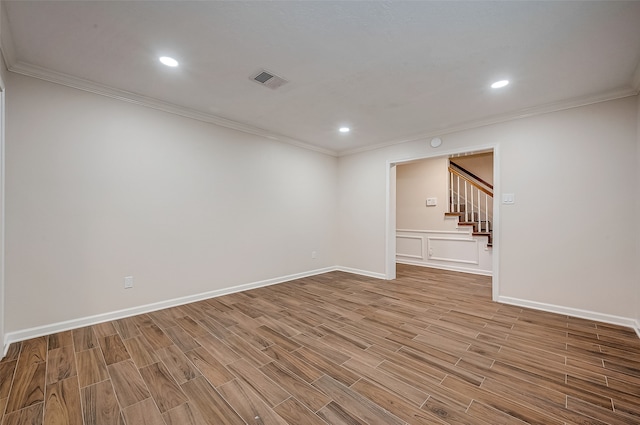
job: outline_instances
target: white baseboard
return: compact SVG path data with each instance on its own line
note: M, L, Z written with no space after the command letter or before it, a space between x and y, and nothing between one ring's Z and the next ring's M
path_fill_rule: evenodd
M418 261L414 261L403 259L401 260L397 259L396 263L411 265L430 268L459 272L467 273L486 276L491 276L494 274L490 271L456 266L443 265L439 264L427 263Z
M385 280L386 274L340 266L334 266L235 286L193 295L106 313L27 329L8 333L5 336L2 358L6 355L10 344L45 335L119 319L199 301L238 292L259 288L334 271L340 271ZM633 319L542 303L502 296L497 299L503 303L589 319L633 328L640 339L640 321ZM476 271L457 270L453 268L429 266L435 268L481 274ZM399 263L410 264L399 261Z
M607 323L631 328L635 330L636 334L640 337L640 321L630 318L612 315L585 310L532 301L503 296L499 296L497 301L502 303L539 310L575 317Z
M336 266L334 270L360 275L374 278L386 280L386 276L384 273L380 273L374 272L358 269L340 266Z
M354 270L347 270L335 266L254 282L183 297L111 312L66 321L7 333L5 337L2 358L6 355L11 343L22 341L41 336L53 334L59 332L78 328L137 315L207 299L247 290L259 288L334 271L347 271L351 273L368 275Z

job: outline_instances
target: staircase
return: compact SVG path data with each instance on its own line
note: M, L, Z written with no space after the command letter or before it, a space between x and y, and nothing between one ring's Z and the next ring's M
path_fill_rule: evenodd
M488 238L487 246L492 248L492 230L493 186L479 177L450 160L449 171L449 202L448 211L444 216L454 217L458 217L458 226L465 226L472 227L472 235L477 236L483 236Z

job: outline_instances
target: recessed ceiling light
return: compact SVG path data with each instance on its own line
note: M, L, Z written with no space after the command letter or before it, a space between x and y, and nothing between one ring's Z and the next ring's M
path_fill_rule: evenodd
M163 56L159 58L159 61L163 64L170 67L176 67L179 65L178 61L173 58L165 56Z
M509 84L509 80L499 80L501 81L497 81L492 84L491 83L491 87L495 89L504 87L508 85Z
M340 127L339 130L339 132L343 133L347 133L350 132L350 128L348 127Z

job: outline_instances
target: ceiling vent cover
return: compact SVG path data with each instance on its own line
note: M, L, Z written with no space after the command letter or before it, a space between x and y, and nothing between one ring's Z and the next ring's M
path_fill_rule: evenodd
M269 71L263 69L249 77L254 81L262 85L272 89L276 89L287 83L288 81L281 77L280 77Z

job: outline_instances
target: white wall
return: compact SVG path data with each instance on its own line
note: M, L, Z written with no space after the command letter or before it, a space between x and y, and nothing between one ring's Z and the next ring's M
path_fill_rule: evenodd
M11 332L279 277L321 269L336 264L337 158L251 135L27 77L9 73L7 84L6 190L6 332ZM134 275L135 288L123 290L123 277ZM317 251L317 259L311 259L311 251Z
M6 201L6 331L12 332L277 277L310 272L335 265L373 275L385 274L387 161L421 157L494 144L500 147L500 175L503 192L516 193L516 204L500 208L500 295L505 299L583 310L597 314L640 319L640 290L637 283L640 234L630 225L640 208L627 208L628 189L618 184L636 178L640 164L640 100L628 98L504 123L443 136L444 145L435 151L423 140L342 157L337 159L254 136L11 73L7 74ZM135 289L122 290L122 277L134 275ZM318 259L312 261L310 251L318 251Z
M635 215L636 217L640 216L640 95L636 96L637 102L637 130L636 134L637 140L637 162L636 166L637 180L636 212ZM636 283L636 330L640 337L640 283ZM637 230L636 270L635 275L640 277L640 230Z
M5 217L4 198L5 194L4 181L4 176L5 146L4 142L5 124L5 107L4 103L5 91L5 64L0 54L0 346L4 348L5 332L5 326L4 322L5 312L5 286L4 247L4 221ZM4 354L2 348L0 348L0 358Z
M443 145L437 150L443 152L490 145L498 145L500 152L498 169L501 192L515 193L516 205L501 205L498 238L500 298L513 302L525 302L540 308L575 309L577 314L591 313L603 319L632 318L636 315L636 230L628 225L634 221L634 203L629 201L629 188L623 183L634 181L638 164L636 157L637 100L634 96L623 99L507 122L442 136ZM339 199L340 259L343 266L384 274L385 258L385 209L387 161L391 161L436 155L426 139L339 158Z
M5 274L4 261L4 220L5 216L4 207L4 196L5 192L4 183L4 134L5 130L4 109L4 98L6 74L6 67L2 53L0 50L0 89L2 92L0 95L0 129L0 348L0 359L4 354L5 328L5 293L4 278ZM0 0L0 35L2 32L3 21L4 15L4 6ZM0 37L0 46L2 45L2 41Z
M455 228L450 221L445 221L444 215L447 211L448 191L447 183L448 175L448 157L438 157L414 162L397 166L396 175L396 228L401 229L428 230L450 230ZM438 201L436 206L426 206L426 198L435 197Z

